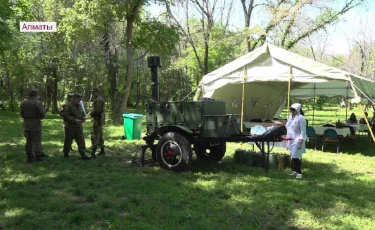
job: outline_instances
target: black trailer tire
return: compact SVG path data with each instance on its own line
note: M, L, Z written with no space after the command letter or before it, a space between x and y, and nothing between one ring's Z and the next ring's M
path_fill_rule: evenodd
M210 143L206 142L199 142L195 144L195 152L198 159L203 162L220 162L225 155L226 151L226 142L219 142L218 145L210 146Z
M168 132L163 135L159 140L157 150L157 158L159 165L163 168L172 170L177 171L185 171L190 169L192 161L192 152L191 145L188 139L182 135L178 133L174 132Z

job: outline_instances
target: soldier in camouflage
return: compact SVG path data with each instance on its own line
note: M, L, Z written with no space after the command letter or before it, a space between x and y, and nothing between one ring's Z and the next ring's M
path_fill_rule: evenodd
M103 126L105 122L105 104L103 99L100 95L100 91L99 88L95 88L91 91L93 99L93 104L92 108L90 112L90 115L92 119L92 125L91 138L92 148L91 157L96 158L95 153L98 147L101 149L99 154L97 155L105 155L104 147L103 130Z
M38 91L35 89L31 89L28 94L28 97L21 103L20 108L20 113L23 119L24 135L26 139L25 151L27 155L27 162L31 163L40 160L42 156L41 135L41 121L45 116L46 111L41 102L38 98Z
M74 92L70 91L67 93L67 97L66 101L63 102L61 106L62 107L62 111L63 109L66 105L67 104L71 101L74 95ZM61 111L60 112L61 114Z
M72 99L74 95L74 92L70 91L67 94L67 100L62 103L61 108L59 112L60 116L63 117L63 112L66 106ZM64 131L64 143L66 142L67 134L66 125L65 127L65 122L63 119L62 125L63 123ZM69 157L69 153L72 149L72 148L70 145L69 151L64 153L64 157Z
M80 101L83 95L75 93L71 101L66 104L60 114L63 117L65 126L65 130L64 153L64 157L69 157L69 152L74 138L78 146L78 149L82 159L85 160L92 159L86 156L85 153L86 149L82 125L85 120L84 114L81 106L80 105Z

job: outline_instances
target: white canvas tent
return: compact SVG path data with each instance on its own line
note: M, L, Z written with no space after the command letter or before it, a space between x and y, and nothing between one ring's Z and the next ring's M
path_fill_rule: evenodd
M272 119L285 104L288 92L288 85L289 77L291 77L291 90L290 94L292 98L301 99L305 99L322 95L331 97L336 96L354 97L363 93L371 97L375 96L375 82L363 78L342 70L332 67L323 64L269 44L266 44L261 47L251 52L204 76L199 85L194 99L199 100L203 98L210 98L224 100L226 103L226 109L227 113L240 114L244 85L244 120L247 121L258 118L265 119Z

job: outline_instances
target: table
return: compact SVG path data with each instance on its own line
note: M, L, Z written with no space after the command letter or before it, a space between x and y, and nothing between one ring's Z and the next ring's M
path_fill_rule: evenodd
M262 126L266 128L276 126L282 126L283 124L282 122L273 120L271 123L261 122L246 122L244 121L243 123L246 129L251 132L251 128L252 128L258 125ZM284 147L286 146L285 141L281 141L283 142L277 142L273 143L274 145L274 147ZM254 148L255 142L249 142L249 144L253 146L253 150L254 152ZM272 147L272 144L271 145Z
M323 135L325 130L328 129L334 129L337 133L337 135L342 136L349 136L351 135L350 128L346 127L342 128L329 127L313 126L313 128L314 128L317 135Z
M282 122L276 121L274 121L270 123L260 122L243 122L244 125L246 129L250 129L255 126L260 125L266 128L268 127L275 126L281 126L283 125Z
M352 127L353 127L356 132L361 132L368 131L368 129L367 124L344 124Z

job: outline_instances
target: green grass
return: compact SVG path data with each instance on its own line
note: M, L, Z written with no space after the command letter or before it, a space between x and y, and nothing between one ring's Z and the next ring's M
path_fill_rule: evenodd
M43 124L43 150L52 156L36 164L25 164L24 143L22 121L16 113L0 112L0 229L190 229L375 229L375 182L375 173L374 146L364 139L357 142L357 149L347 145L340 154L308 150L303 159L304 180L297 180L288 176L288 171L274 170L264 173L263 169L233 164L233 154L236 148L251 148L247 145L229 144L226 156L220 164L204 165L194 158L192 172L177 173L161 169L157 166L140 167L127 163L131 159L137 144L143 144L142 141L122 141L123 126L106 126L104 132L108 149L107 156L88 161L81 161L78 156L77 148L74 144L72 158L62 159L63 131L59 116L48 115ZM316 112L316 119L323 123L332 119L333 111ZM90 146L89 140L90 124L86 121L85 128L86 145ZM276 152L286 152L282 149L275 149ZM311 111L306 111L308 117Z

